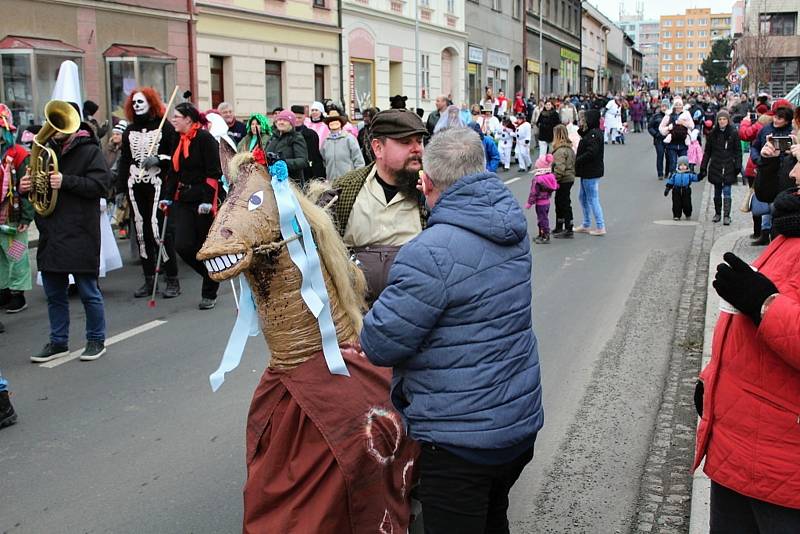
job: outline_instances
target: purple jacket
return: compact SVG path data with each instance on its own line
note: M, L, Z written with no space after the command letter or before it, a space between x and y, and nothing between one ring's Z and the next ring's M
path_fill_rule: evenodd
M640 101L634 101L630 107L631 114L631 118L634 122L638 122L644 120L645 110L645 105Z

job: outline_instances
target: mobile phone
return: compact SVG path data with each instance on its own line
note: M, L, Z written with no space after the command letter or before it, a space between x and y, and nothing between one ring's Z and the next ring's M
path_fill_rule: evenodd
M751 123L752 122L755 122L757 119L757 113L753 112L750 112L749 114Z
M789 151L792 145L792 140L790 136L774 136L770 138L773 145L777 150L781 152L785 152Z

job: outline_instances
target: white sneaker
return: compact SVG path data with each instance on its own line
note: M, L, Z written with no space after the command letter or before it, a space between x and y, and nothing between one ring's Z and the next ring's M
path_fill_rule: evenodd
M591 230L589 227L581 226L577 226L573 228L573 232L576 233L584 233L589 234Z
M603 229L595 229L588 231L589 235L594 236L603 236L607 233L605 228L601 228Z

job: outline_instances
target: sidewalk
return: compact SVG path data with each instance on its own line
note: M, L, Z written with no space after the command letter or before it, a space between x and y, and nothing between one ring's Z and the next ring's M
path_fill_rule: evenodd
M722 257L726 252L731 251L750 264L764 251L765 247L754 247L750 245L752 229L752 220L750 214L738 211L747 190L744 186L735 185L732 191L733 200L732 223L727 232L717 234L709 255L708 272L708 281L702 363L701 368L706 366L711 357L712 337L719 314L719 298L712 286L717 265L723 261ZM701 465L693 476L691 510L689 534L704 534L708 532L709 523L710 489L710 481L703 472ZM707 214L709 218L713 215L713 207ZM705 224L712 224L709 219Z

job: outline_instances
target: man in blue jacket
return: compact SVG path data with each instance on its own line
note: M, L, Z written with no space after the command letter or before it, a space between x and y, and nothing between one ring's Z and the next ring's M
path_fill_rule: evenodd
M392 402L404 419L410 435L421 443L419 498L422 504L426 534L508 532L508 493L533 454L534 441L543 421L537 342L531 321L532 263L526 218L512 194L494 174L485 171L484 149L478 135L466 127L440 131L425 148L421 189L431 210L426 230L401 248L389 274L388 284L366 317L361 337L362 350L374 365L393 367Z

